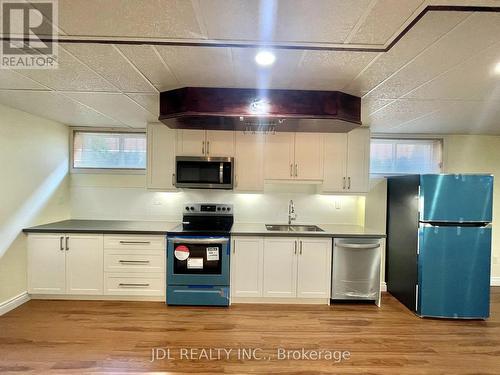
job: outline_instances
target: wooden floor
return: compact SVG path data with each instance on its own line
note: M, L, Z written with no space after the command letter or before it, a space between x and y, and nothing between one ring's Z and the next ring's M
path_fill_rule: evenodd
M385 293L381 309L371 305L345 304L332 306L248 305L236 305L229 308L202 308L168 307L161 303L147 302L45 301L31 301L0 318L0 372L39 373L132 373L152 371L174 373L240 373L291 374L333 373L340 374L500 374L500 287L492 292L492 317L487 321L461 321L420 319L407 310L390 295ZM348 351L351 357L338 363L333 360L282 360L277 357L279 348L290 350L302 348L332 353ZM151 348L170 348L170 358L151 362ZM223 354L220 359L204 359L202 350L212 348L212 358L217 358L217 349L234 349L229 355ZM264 360L238 358L237 349L255 349L254 355ZM203 358L188 360L180 358L182 348L190 355Z

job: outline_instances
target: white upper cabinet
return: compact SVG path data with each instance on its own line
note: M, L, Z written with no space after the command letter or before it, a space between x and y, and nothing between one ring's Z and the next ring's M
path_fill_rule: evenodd
M321 191L327 193L364 193L368 191L369 179L370 143L370 132L368 128L358 128L346 134L325 134L324 157L324 177Z
M234 189L240 191L262 191L264 187L264 144L265 142L263 134L258 134L240 132L236 132L235 136L236 140L235 145L235 168Z
M295 133L295 163L294 167L295 169L294 174L296 179L303 180L319 180L323 179L323 155L324 135L320 133Z
M205 148L206 156L223 157L233 157L235 153L235 135L233 131L220 131L206 130L206 141Z
M264 178L270 180L288 180L293 178L294 174L294 133L283 132L281 133L268 134L265 136L264 167Z
M261 237L234 237L232 252L230 259L231 263L231 293L232 297L262 297L263 259L264 239Z
M370 151L370 132L368 128L359 128L348 133L347 158L347 191L355 193L360 193L367 192L369 188L369 173Z
M234 131L190 130L182 130L177 130L177 155L182 156L202 156L225 157L234 157Z
M66 265L66 282L68 294L83 294L98 295L103 293L103 235L80 235L74 234L67 238Z
M272 180L321 180L323 177L323 134L317 133L290 133L284 132L282 133L270 134L266 136L265 153L265 179Z
M177 130L177 147L176 154L182 156L206 156L206 130Z
M147 129L147 142L148 154L147 177L147 186L149 189L168 190L174 190L175 157L176 137L176 131L169 128L165 125L161 124L148 124Z

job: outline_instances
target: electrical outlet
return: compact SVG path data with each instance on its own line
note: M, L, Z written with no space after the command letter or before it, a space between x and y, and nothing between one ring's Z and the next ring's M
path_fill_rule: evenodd
M162 204L161 200L153 200L152 204L155 206L161 206Z
M342 209L341 208L341 204L340 200L335 200L335 208L338 210Z

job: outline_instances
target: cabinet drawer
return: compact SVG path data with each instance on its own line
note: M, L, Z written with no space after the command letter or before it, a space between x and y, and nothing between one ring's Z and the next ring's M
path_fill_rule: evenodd
M162 274L118 273L107 273L105 276L105 295L118 295L141 296L163 296L165 293L165 280Z
M132 249L155 250L166 250L165 240L165 236L143 236L127 235L113 236L104 236L104 249Z
M164 272L165 268L164 265L165 263L164 252L160 251L156 251L157 254L152 253L141 254L140 251L131 251L117 254L106 252L104 258L104 272Z

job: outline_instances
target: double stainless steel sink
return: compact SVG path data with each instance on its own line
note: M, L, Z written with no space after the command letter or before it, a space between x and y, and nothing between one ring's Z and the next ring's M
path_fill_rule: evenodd
M315 225L285 225L265 224L266 228L268 231L289 232L324 232L324 230L319 227Z

